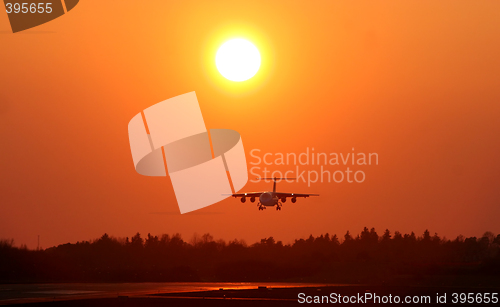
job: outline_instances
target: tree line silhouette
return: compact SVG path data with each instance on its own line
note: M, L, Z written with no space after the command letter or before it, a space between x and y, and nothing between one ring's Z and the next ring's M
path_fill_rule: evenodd
M270 237L248 246L243 240L224 241L215 239L209 234L194 237L188 242L184 241L179 234L155 236L149 234L144 238L138 233L130 238L115 238L105 234L97 240L63 244L42 250L29 250L25 246L15 247L12 241L0 240L0 283L27 282L114 282L227 281L299 281L332 282L380 282L403 276L414 278L425 276L499 276L500 272L500 236L487 231L481 238L459 236L453 240L441 238L436 234L432 235L427 230L420 236L385 230L381 236L376 231L365 227L362 232L354 237L348 231L341 239L328 234L296 240L291 244L285 244Z

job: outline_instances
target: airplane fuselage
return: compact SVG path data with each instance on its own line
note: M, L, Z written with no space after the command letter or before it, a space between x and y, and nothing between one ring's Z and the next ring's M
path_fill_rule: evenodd
M278 205L278 200L280 199L276 196L274 192L263 192L259 197L259 198L261 205L266 206L274 206Z

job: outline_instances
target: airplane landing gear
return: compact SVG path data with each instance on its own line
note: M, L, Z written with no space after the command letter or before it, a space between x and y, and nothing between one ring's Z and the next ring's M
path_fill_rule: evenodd
M282 206L283 206L282 202L278 202L276 205L276 210L279 211L280 211Z
M257 205L258 206L258 210L262 210L266 209L266 207L262 205L261 205L260 201Z

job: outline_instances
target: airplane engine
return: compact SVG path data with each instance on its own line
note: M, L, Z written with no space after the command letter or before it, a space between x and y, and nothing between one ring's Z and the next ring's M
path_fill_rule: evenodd
M286 201L286 197L282 197L284 198L281 198L281 202L285 203Z
M294 197L291 199L292 203L296 203L296 201L297 201L295 197Z
M253 204L255 201L255 197L251 197L250 200Z
M245 203L246 202L246 198L244 197L242 197L241 200L242 203Z

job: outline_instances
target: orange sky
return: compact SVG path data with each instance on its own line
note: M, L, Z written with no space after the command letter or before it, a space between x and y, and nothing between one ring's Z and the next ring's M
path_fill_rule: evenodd
M215 238L246 240L249 244L269 235L285 242L312 234L358 232L365 226L420 234L426 229L453 239L456 235L481 236L487 230L499 233L500 120L500 1L247 1L130 1L113 2L85 0L64 16L36 28L12 35L6 13L0 13L0 238L14 238L15 242L34 248L40 234L42 247L97 238L105 232L118 237L132 236L136 232L156 234L180 232L187 241L195 234L211 233ZM300 153L313 146L316 152L378 152L380 165L365 167L365 183L279 184L278 189L286 192L321 193L320 198L287 202L282 211L258 211L254 204L229 199L190 214L179 215L172 187L166 178L140 176L134 170L128 141L127 124L134 115L159 101L195 90L208 128L232 128L241 134L249 163L252 148L267 152ZM214 73L211 56L223 40L238 34L253 40L262 53L263 68L255 78L244 84L233 84ZM247 183L243 192L272 188L270 183ZM279 171L295 167L275 167Z

